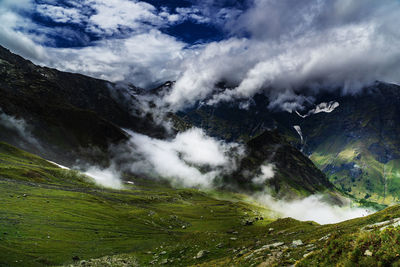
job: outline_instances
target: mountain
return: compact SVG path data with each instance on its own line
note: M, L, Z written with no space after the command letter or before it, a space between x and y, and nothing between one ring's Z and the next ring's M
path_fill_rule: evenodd
M353 96L325 96L341 104L332 113L321 113L306 118L299 123L305 140L305 151L310 155L310 159L329 176L331 181L338 186L356 196L387 204L399 201L400 193L399 171L400 165L400 138L400 110L399 106L400 100L400 86L382 83L377 83L370 87L365 88L361 94Z
M400 112L398 103L400 99L400 87L396 85L378 82L364 89L360 93L355 95L343 96L337 93L328 93L315 96L315 104L307 106L305 110L291 113L279 110L272 110L268 108L270 101L264 94L257 94L250 102L245 105L241 102L231 103L222 103L216 106L199 105L178 114L182 119L207 129L209 134L231 140L247 141L266 130L276 129L292 145L299 149L307 156L328 176L330 181L341 189L348 192L358 198L362 198L388 204L399 201L399 147L400 143L399 134Z
M159 137L165 135L164 129L158 126L152 121L152 117L141 114L139 109L132 109L132 106L124 105L124 101L133 102L139 89L131 87L129 95L124 91L118 89L118 85L102 80L92 78L78 74L62 72L49 68L37 66L0 46L0 105L3 122L0 133L0 140L6 141L15 145L19 145L42 156L61 162L72 164L78 158L94 161L100 161L104 160L106 150L111 143L117 144L128 138L120 128L128 128L147 135ZM26 124L33 137L39 139L40 146L31 142L21 142L21 135L4 122L4 121L16 119L22 124Z
M327 216L328 209L340 214L344 212L360 212L360 208L343 207L347 202L342 193L353 176L345 174L356 168L361 192L364 179L373 164L384 163L384 176L397 159L397 86L379 83L357 96L324 95L317 99L318 105L309 107L300 114L269 110L268 98L259 94L249 103L230 103L212 107L201 105L178 113L156 114L172 120L176 131L184 131L193 126L201 127L209 134L225 142L232 141L239 142L246 150L234 171L217 179L215 188L206 190L174 187L166 180L158 180L127 172L121 172L123 187L118 190L99 186L93 178L74 170L64 168L43 158L72 165L77 159L107 166L110 146L124 144L129 138L124 128L166 142L174 135L161 127L151 112L156 106L150 101L143 106L142 100L162 95L173 83L168 83L147 92L130 85L123 85L37 66L5 49L0 50L0 246L0 266L141 266L169 264L175 266L283 266L295 264L299 266L354 265L360 264L366 266L399 264L398 250L400 206L396 205L367 216L368 210L363 211L359 218L338 223L321 225L312 221L300 221L290 218L281 218L288 208L303 212L315 209L315 204L323 205L322 216ZM377 199L379 191L372 188L370 197L363 197L362 205L372 205L366 199ZM385 181L385 198L389 200L389 193L395 186ZM335 187L313 161L317 163L339 188ZM259 195L266 197L267 201L260 205ZM331 176L342 174L342 180Z
M35 65L3 48L0 48L0 130L0 141L4 141L68 166L75 165L77 160L88 161L93 164L106 166L109 158L108 150L110 146L126 142L128 138L123 128L152 137L162 139L168 136L168 132L154 120L151 111L155 106L150 102L150 112L144 111L141 100L143 96L152 99L171 87L173 83L169 82L148 92L130 85L122 85L92 78L78 74L67 73ZM273 160L276 176L265 184L272 188L275 196L291 198L307 196L314 193L332 190L336 192L323 174L306 158L282 138L274 134L274 138L268 140L269 133L265 133L247 144L249 155L244 159L238 172L231 177L224 177L224 185L240 185L241 191L249 178L243 178L243 172L256 175L261 165L274 154ZM163 115L173 120L176 129L183 131L196 124L195 120L185 121L175 114L170 113ZM233 139L226 136L217 136L227 142ZM15 124L21 124L23 129L15 128ZM259 133L266 128L260 127ZM256 151L262 147L264 151Z
M264 132L248 141L246 145L247 151L245 158L241 160L238 170L225 179L230 180L234 177L234 181L242 188L256 177L261 177L262 186L266 185L270 189L270 193L278 199L302 197L325 192L334 196L337 203L342 204L340 200L340 194L329 181L325 175L305 156L298 150L289 144L282 135L275 131L264 131ZM269 177L262 178L262 176L269 175L263 172L263 168L270 168L272 173Z

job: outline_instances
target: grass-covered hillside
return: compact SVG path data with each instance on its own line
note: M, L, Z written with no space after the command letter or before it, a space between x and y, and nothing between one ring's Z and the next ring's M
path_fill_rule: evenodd
M239 197L228 201L221 193L221 200L194 189L174 189L166 184L132 178L136 185L126 184L126 189L118 191L98 187L85 177L76 172L61 169L42 159L5 144L1 142L0 147L0 266L33 266L66 264L78 259L87 259L117 254L128 253L133 261L141 264L160 263L167 259L173 260L182 265L189 265L231 254L230 248L252 242L254 237L263 232L267 223L268 210L242 202ZM260 221L253 227L243 227L245 221L256 221ZM202 250L210 251L203 258L193 259ZM226 198L235 197L227 194Z
M340 105L330 113L323 112L311 115L303 118L294 112L290 113L285 111L268 109L269 101L267 97L261 94L256 95L244 108L240 102L234 103L223 103L217 106L200 106L178 113L183 119L207 130L209 134L231 140L237 140L248 141L268 129L277 129L294 146L302 150L305 155L309 156L315 165L324 172L335 186L358 198L388 204L398 202L400 198L400 153L398 148L400 144L399 138L400 134L399 86L392 84L377 82L356 95L344 96L337 94L325 94L316 96L315 105L323 102L337 101ZM309 110L314 109L314 105L310 105L299 113L307 114ZM303 140L293 127L300 126Z
M400 133L399 86L381 83L377 83L366 90L363 94L350 97L341 97L337 99L341 105L331 113L321 113L307 118L300 124L306 141L306 150L311 154L310 159L322 170L326 173L332 183L342 189L357 197L388 204L398 202L400 198L400 154L398 148L400 144L399 137Z
M400 208L396 206L366 217L332 225L319 225L313 222L301 222L290 218L274 220L270 218L271 211L247 200L245 196L220 191L204 192L193 189L175 189L164 183L129 177L124 178L136 184L126 184L124 190L114 190L98 187L88 178L75 171L64 170L38 157L1 142L0 145L0 266L40 266L55 265L94 266L143 266L167 264L173 266L220 266L224 265L243 266L283 266L298 263L303 266L367 263L392 263L398 260L398 231L389 227L381 232L380 228L395 224L400 216ZM381 225L371 225L383 221ZM390 249L383 249L390 244Z

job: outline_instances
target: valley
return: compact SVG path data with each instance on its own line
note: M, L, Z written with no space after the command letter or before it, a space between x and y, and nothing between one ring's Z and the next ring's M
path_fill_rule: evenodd
M393 263L399 260L395 251L381 255L381 242L387 239L395 241L398 236L393 234L393 228L400 216L400 207L395 206L372 215L336 224L322 225L310 221L303 222L288 218L275 220L275 212L259 205L244 195L221 191L201 191L194 189L174 189L167 184L134 177L126 177L135 184L125 184L123 190L113 190L96 186L89 178L75 171L62 169L40 158L8 145L0 143L0 199L2 204L0 208L2 230L0 238L0 266L40 266L47 265L90 266L142 266L166 264L180 266L238 265L243 266L281 266L296 263L301 266L362 262L366 264L374 262ZM371 251L372 256L363 256L366 250ZM351 241L355 238L360 245L355 246Z
M380 110L383 105L392 105L391 110L396 110L396 102L389 102L386 97L374 102L370 99L380 93L397 100L397 86L378 83L364 95L348 97L327 94L318 99L323 103L300 113L269 109L267 96L258 93L246 108L240 107L243 103L223 103L216 106L201 105L173 112L158 104L174 83L168 82L150 91L75 74L37 66L1 47L0 52L0 214L0 266L223 266L307 266L399 264L397 245L399 213L398 198L397 112L389 113ZM377 111L365 115L361 111L371 106ZM113 179L118 184L104 183L104 179Z

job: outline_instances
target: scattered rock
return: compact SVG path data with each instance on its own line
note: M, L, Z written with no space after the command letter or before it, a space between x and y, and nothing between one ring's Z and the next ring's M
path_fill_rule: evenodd
M208 252L209 251L204 250L200 250L194 258L197 259L203 258Z
M72 259L74 261L79 261L80 260L79 256L73 256Z
M271 244L266 246L270 247L269 248L271 248L271 247L274 248L284 245L284 242L278 242Z
M238 239L234 237L233 237L232 237L229 239L234 241Z
M308 251L312 251L316 249L316 248L315 244L309 244L306 246L306 250Z
M323 241L328 239L329 238L331 234L328 234L324 236L319 239L319 241Z
M302 240L295 240L293 241L292 242L292 246L295 247L303 245L303 244Z
M268 232L270 232L274 231L274 228L270 228L269 227Z
M395 219L388 220L381 222L365 226L366 227L361 228L361 230L366 231L371 231L377 228L380 228L381 231L385 229L390 226L394 226L395 227L399 225L400 223L400 218L393 218Z
M27 197L27 194L23 194L23 197Z
M163 251L159 253L161 254L159 255L164 255L168 252L165 251Z
M184 225L183 224L182 229L186 229L186 226Z
M252 253L244 257L245 260L250 260L248 259L253 258L254 254Z
M305 258L314 252L309 252L305 254L304 253L303 258Z
M373 254L370 250L366 250L364 253L365 256L372 256Z
M224 244L220 243L215 246L218 248L222 248L224 246L222 245Z
M281 246L284 245L284 242L278 242L274 243L265 245L258 249L253 252L257 253L263 251L267 249L276 248Z

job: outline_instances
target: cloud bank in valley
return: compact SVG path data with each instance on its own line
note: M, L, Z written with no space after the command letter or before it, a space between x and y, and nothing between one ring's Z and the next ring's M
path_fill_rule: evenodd
M364 208L345 206L342 207L330 204L323 200L323 196L319 195L314 195L298 200L289 201L273 199L268 193L261 193L253 195L256 201L272 209L277 217L290 217L304 221L314 221L320 224L326 224L335 223L359 217L367 216L375 211Z
M83 173L87 176L93 179L96 184L106 187L116 189L123 189L123 183L121 179L121 173L118 171L112 166L108 168L104 169L95 166L91 166Z
M131 137L129 143L123 146L115 148L116 161L118 162L122 169L134 173L140 173L150 177L159 178L166 178L176 185L183 186L208 188L213 186L214 179L219 176L228 173L236 168L237 159L244 153L242 147L235 143L226 143L207 136L201 129L193 128L179 134L171 140L160 140L136 133L128 131Z

